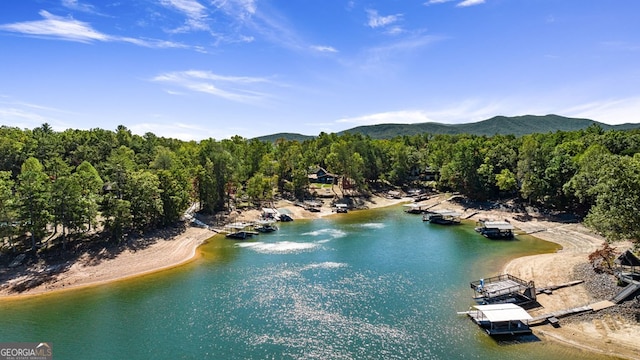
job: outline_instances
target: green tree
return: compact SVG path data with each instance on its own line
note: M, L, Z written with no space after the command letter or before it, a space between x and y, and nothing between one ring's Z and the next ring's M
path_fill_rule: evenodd
M89 230L96 224L96 220L98 213L98 205L100 202L100 195L102 192L104 183L96 169L87 161L83 161L76 169L75 176L81 189L82 209L82 215L83 223L86 224Z
M156 175L148 171L139 170L130 174L124 190L123 198L129 202L130 214L133 222L132 228L142 232L154 227L161 223L163 211L163 205L161 197L160 183Z
M500 173L495 176L496 180L496 186L502 191L509 192L513 192L517 190L517 183L516 176L508 169L503 169Z
M6 238L10 243L13 249L15 249L12 239L16 232L15 223L17 219L17 215L15 211L15 198L13 194L14 183L11 177L11 171L0 171L0 238L4 242Z
M595 189L597 195L595 204L591 209L585 219L586 224L605 236L609 240L631 240L637 243L640 241L640 219L638 215L640 200L640 153L632 157L616 155L611 157L607 167L610 171L604 172Z
M167 225L176 222L188 207L190 199L190 183L188 173L181 164L174 152L167 148L159 146L156 152L156 156L150 166L154 169L159 181L159 188L163 211L162 220L162 225Z
M129 229L133 228L133 218L131 214L131 206L130 202L119 198L112 193L108 193L103 197L102 211L103 225L105 230L109 232L113 241L120 242L124 237Z
M62 225L62 235L63 249L66 249L67 239L67 231L76 231L82 228L84 223L84 203L82 197L82 189L77 176L68 175L59 177L53 182L51 198L54 223Z
M21 168L21 172L18 178L18 217L26 230L30 232L32 250L36 249L37 242L41 242L46 233L46 229L51 217L50 212L50 193L51 183L41 163L35 157L29 157L23 164Z

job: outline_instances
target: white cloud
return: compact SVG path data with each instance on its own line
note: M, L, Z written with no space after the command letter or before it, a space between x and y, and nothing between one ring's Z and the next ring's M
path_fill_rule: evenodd
M88 4L80 3L79 1L75 0L62 0L62 4L63 6L72 10L88 13L93 14L102 15L96 10L95 6Z
M76 20L69 17L63 17L54 15L45 10L42 10L38 13L45 19L41 20L31 21L0 25L0 31L5 31L34 36L86 43L98 41L103 42L124 42L146 47L155 48L188 48L185 45L169 41L113 36L99 32L92 28L88 23Z
M439 4L449 2L454 0L431 0L426 2L425 1L424 5L428 5L427 6L435 4Z
M478 5L486 3L485 2L485 0L466 0L461 2L456 5L458 7L466 7Z
M385 27L392 24L397 22L402 18L401 14L392 15L384 16L380 16L376 10L370 9L366 10L368 17L368 21L367 25L372 28Z
M609 124L636 123L640 123L640 97L629 97L631 98L611 99L581 104L564 110L562 115L574 117L585 118Z
M395 111L378 113L372 114L349 118L343 118L336 121L338 123L347 123L357 125L370 125L392 123L398 123L402 124L417 123L432 122L433 120L428 116L426 112L417 110L404 110L400 111Z
M54 15L42 9L39 13L44 19L42 20L30 21L0 25L0 30L20 33L24 34L57 38L66 40L82 42L103 41L108 41L112 40L110 36L103 34L92 29L88 23L75 20L71 18L66 18Z
M270 79L255 77L243 77L219 75L209 71L191 70L186 71L170 72L153 77L152 81L170 84L195 92L199 92L204 93L225 99L245 103L257 103L268 98L268 94L254 89L257 85L264 84L275 84Z
M209 30L209 27L206 21L207 19L207 8L195 0L161 0L161 4L166 7L172 8L184 14L187 18L184 26L173 31L175 32L184 32L194 30Z
M413 51L417 50L444 39L443 37L430 35L418 35L420 36L405 37L396 41L391 42L384 45L373 47L366 50L365 57L358 65L361 69L378 69L381 67L388 67L390 64L389 59L392 59L398 56L402 56ZM391 69L388 68L385 70L389 71Z
M315 46L311 46L311 49L315 51L320 52L336 53L338 52L337 49L334 48L330 46L314 45Z

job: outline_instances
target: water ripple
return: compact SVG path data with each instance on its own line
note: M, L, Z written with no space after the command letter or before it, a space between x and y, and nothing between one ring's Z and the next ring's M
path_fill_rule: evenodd
M298 253L302 252L311 251L319 247L321 245L317 243L303 243L287 241L283 241L279 242L272 243L260 242L245 242L237 243L237 247L248 248L260 253L271 254L285 254Z

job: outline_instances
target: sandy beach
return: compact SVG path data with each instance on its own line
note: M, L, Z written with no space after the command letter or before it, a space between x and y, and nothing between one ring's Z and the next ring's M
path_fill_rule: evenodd
M602 246L605 240L592 232L580 223L568 223L549 221L545 217L497 210L483 210L476 208L466 208L453 201L445 201L437 205L433 209L453 209L462 212L462 217L472 220L488 219L497 220L507 220L516 227L516 233L527 233L537 238L558 244L563 248L555 253L535 255L513 259L503 266L502 273L507 273L525 280L533 280L538 288L561 284L576 280L573 274L578 265L588 264L588 255ZM640 324L616 315L594 313L593 317L582 317L560 319L560 327L556 328L548 324L533 328L534 334L543 340L555 341L592 352L610 355L625 359L640 359ZM542 307L529 312L534 316L546 314L559 310L594 304L609 299L599 299L592 296L582 283L575 286L554 290L552 294L540 294L537 299ZM611 244L621 252L630 247L630 243ZM430 200L435 204L443 199Z
M578 223L566 223L549 221L544 218L494 209L486 210L468 207L441 195L422 202L436 209L454 209L463 213L462 217L472 220L486 219L509 220L516 228L518 233L529 233L538 238L559 244L563 248L555 253L529 256L513 259L504 266L502 271L526 280L534 280L538 288L575 280L572 275L576 265L588 263L587 255L602 246L604 240ZM213 230L189 226L182 233L169 239L158 239L150 245L137 250L125 250L114 257L95 262L82 257L46 282L22 292L9 291L11 283L2 284L0 290L0 300L31 296L88 286L94 286L179 266L194 259L197 247L217 233ZM620 317L604 315L600 318L568 321L561 320L561 326L557 328L547 325L535 327L533 332L543 340L556 341L590 351L612 355L627 359L640 359L640 324ZM550 295L542 294L537 297L542 307L533 311L541 314L572 307L592 304L604 299L594 299L582 284L557 290ZM319 212L310 212L287 201L281 201L274 205L290 213L294 219L313 219L333 214L329 205L324 205ZM391 199L375 196L363 205L367 208L383 207L411 201L411 199ZM251 210L236 213L230 218L234 221L255 221L261 211ZM9 280L16 282L28 280L20 277ZM618 244L621 249L629 244Z

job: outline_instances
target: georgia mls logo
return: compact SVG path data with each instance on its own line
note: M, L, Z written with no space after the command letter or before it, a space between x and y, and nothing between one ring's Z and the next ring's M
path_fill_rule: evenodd
M0 344L0 360L52 360L52 347L49 343L43 342L41 343L4 343Z

